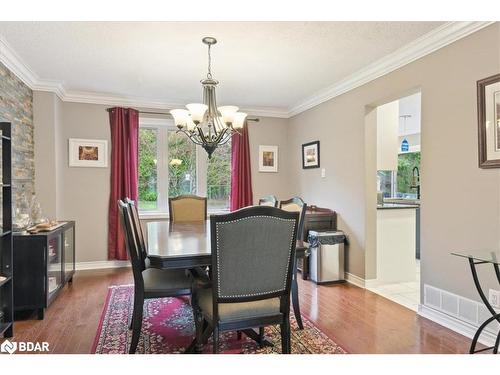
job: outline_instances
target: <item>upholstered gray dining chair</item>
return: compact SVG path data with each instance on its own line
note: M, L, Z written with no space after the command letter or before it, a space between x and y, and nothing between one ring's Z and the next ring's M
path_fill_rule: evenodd
M278 199L273 195L269 195L259 199L258 204L260 206L265 206L278 207Z
M213 332L213 352L218 353L219 333L230 330L243 330L280 324L282 353L291 353L289 316L290 292L293 261L295 257L296 238L299 214L295 212L288 212L272 207L252 206L224 215L211 216L212 280L211 288L197 290L193 293L197 336L198 345L206 341ZM208 326L202 333L204 325Z
M134 282L134 301L132 319L132 337L129 352L131 354L135 353L139 341L142 324L144 299L155 298L171 297L191 294L191 287L192 281L185 270L144 268L144 263L141 259L139 241L134 225L129 204L119 200L118 203L119 208L120 220L125 237L126 246L130 259L132 267Z
M299 212L300 214L297 238L299 240L304 240L304 232L305 216L307 208L307 204L299 197L294 197L288 200L280 201L280 208L286 211L293 212ZM299 329L303 329L303 323L301 317L300 306L298 296L297 269L298 265L295 258L292 286L293 291L292 296L292 301L294 313ZM308 253L306 253L302 260L302 265L301 269L304 279L308 273L309 265Z

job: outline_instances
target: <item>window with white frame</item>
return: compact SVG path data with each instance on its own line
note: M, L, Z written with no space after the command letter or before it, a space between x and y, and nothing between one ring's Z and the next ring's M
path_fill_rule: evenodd
M142 214L165 215L168 211L168 198L186 194L194 194L208 197L208 210L212 212L225 211L229 210L231 149L230 142L218 147L209 160L204 150L194 144L183 133L178 133L171 120L163 120L143 118L140 120L139 139L139 208Z

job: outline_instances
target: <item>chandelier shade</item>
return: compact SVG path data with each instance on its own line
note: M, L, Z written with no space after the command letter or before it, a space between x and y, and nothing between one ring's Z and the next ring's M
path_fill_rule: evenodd
M170 111L178 131L184 133L194 143L205 149L209 158L218 146L227 143L233 134L239 134L239 130L243 128L247 114L242 112L238 112L239 108L231 105L218 107L217 105L215 89L219 82L212 78L211 67L211 46L217 43L216 39L212 37L206 37L201 41L208 46L208 70L207 77L201 81L203 89L203 103L191 103L186 105L186 109L174 109Z

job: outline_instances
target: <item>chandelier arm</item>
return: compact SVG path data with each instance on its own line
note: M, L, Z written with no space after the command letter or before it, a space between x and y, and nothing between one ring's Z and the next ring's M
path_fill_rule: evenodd
M194 143L198 145L202 145L203 143L199 140L196 138L194 133L192 134L184 130L180 129L176 131L176 133L180 133L179 132L184 134Z
M231 138L232 134L232 132L228 129L230 128L225 128L227 129L224 129L218 141L218 143L222 145L223 144L227 143L230 138Z
M232 134L230 134L228 133L226 138L219 143L220 145L224 145L225 144L232 138Z

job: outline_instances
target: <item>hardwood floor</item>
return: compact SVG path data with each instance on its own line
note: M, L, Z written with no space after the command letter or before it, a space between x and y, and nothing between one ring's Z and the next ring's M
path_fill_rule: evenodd
M347 284L320 286L299 279L300 300L302 312L319 328L350 353L467 353L470 340L465 337L418 316L412 311L369 291ZM74 276L73 285L67 286L46 312L44 321L37 321L35 317L15 322L14 341L46 341L50 343L51 353L89 353L92 346L107 293L108 285L132 284L131 269L108 269L110 270L80 271Z

